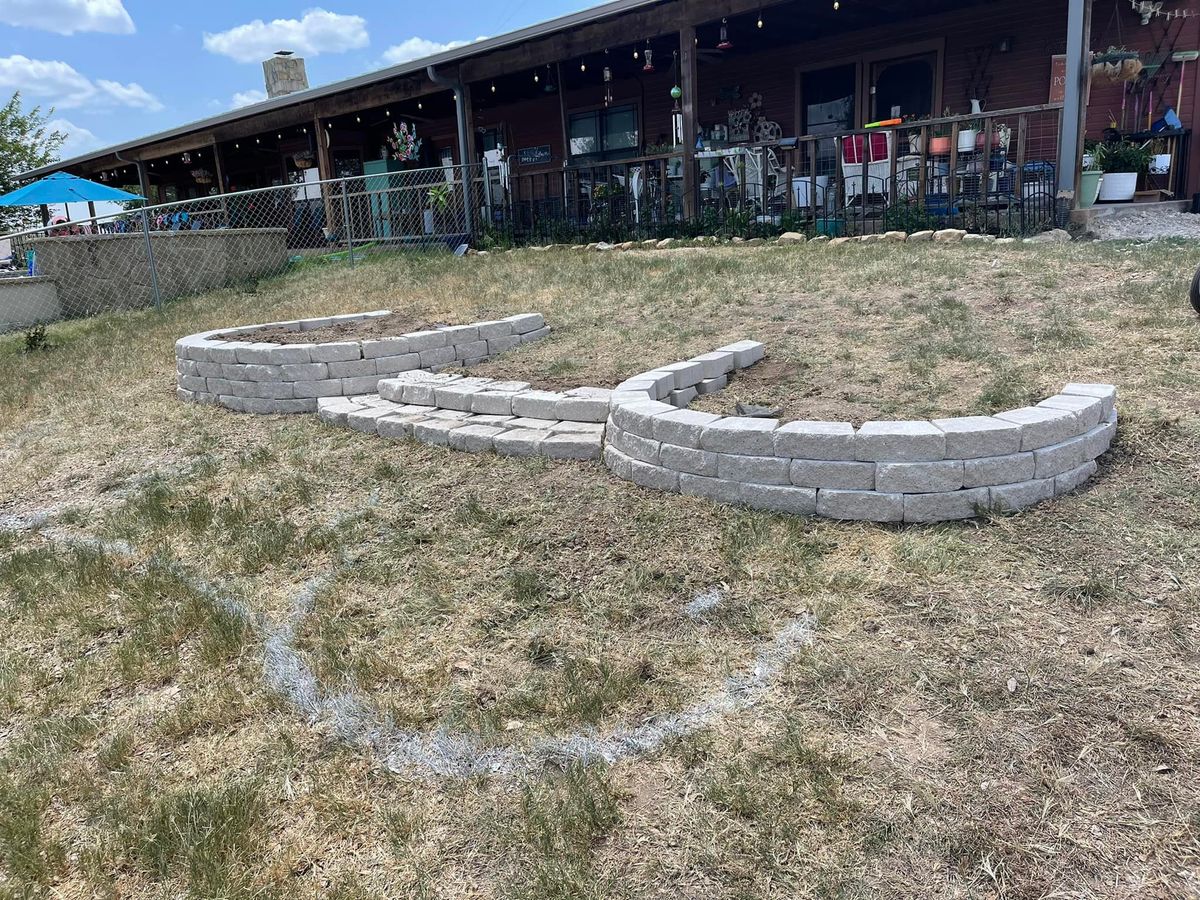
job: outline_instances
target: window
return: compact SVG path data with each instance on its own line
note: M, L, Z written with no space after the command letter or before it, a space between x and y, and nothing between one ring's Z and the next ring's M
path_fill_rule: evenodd
M570 118L570 148L573 161L598 161L631 157L637 154L639 143L636 106L629 105L573 114Z

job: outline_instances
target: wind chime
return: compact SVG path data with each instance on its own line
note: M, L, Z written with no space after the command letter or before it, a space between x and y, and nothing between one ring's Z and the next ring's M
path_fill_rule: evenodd
M612 72L611 67L606 63L603 68L603 81L605 86L604 99L604 103L605 107L609 107L612 103L613 99L611 83L612 83ZM607 48L604 53L607 61L608 51Z

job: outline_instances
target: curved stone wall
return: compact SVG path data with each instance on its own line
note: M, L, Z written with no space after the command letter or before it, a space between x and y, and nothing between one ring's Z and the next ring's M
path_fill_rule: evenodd
M645 487L705 497L717 501L797 514L880 522L929 522L968 518L990 509L1013 510L1063 494L1084 483L1096 470L1095 459L1109 447L1116 430L1115 387L1102 384L1068 384L1061 393L1034 406L983 416L917 421L873 421L855 429L850 423L802 421L783 423L776 419L732 417L681 409L647 395L664 389L637 382L637 390L648 396L614 404L605 435L604 463L616 474Z
M1039 404L992 415L913 421L870 421L857 428L847 422L799 421L716 415L687 408L694 397L724 389L731 373L757 363L766 351L760 342L742 341L626 379L612 390L588 386L561 392L534 389L530 384L428 370L473 361L485 347L492 354L549 333L540 315L527 314L469 326L456 326L375 341L278 345L215 340L210 332L180 341L180 396L260 413L316 410L323 422L394 439L411 439L464 451L603 461L613 473L644 487L784 513L876 522L932 522L969 518L990 510L1013 511L1070 492L1091 477L1117 431L1116 390L1112 385L1073 383ZM348 354L344 362L375 365L373 374L336 374L330 348ZM269 391L283 384L292 396L221 394L226 381L239 390ZM385 312L284 324L302 329ZM327 396L300 395L325 382L333 383ZM405 357L405 372L383 371Z
M550 334L540 313L528 313L466 325L450 326L377 339L287 344L218 339L230 335L249 334L265 327L280 327L301 333L334 324L390 315L390 309L370 312L221 329L184 337L176 343L178 398L187 401L218 404L239 412L263 414L316 412L318 398L369 394L376 391L379 381L405 371L420 369L430 371L482 362L500 353Z

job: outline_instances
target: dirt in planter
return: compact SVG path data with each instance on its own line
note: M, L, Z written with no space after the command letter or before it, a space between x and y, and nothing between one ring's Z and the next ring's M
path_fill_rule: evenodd
M306 331L292 331L276 326L265 327L254 331L236 334L228 333L217 335L215 339L285 344L300 344L371 340L388 337L398 337L408 333L432 329L439 326L458 323L432 323L396 314L337 323Z

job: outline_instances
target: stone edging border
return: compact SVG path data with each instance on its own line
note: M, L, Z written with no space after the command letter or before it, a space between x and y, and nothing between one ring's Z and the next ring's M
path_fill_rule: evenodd
M316 412L318 398L367 394L376 391L379 380L409 370L421 369L430 371L482 362L519 345L543 338L551 332L540 313L527 313L465 325L446 326L386 338L291 344L216 339L217 335L245 335L266 327L280 327L301 333L334 324L388 316L390 309L368 312L219 329L188 336L176 342L177 397L184 401L214 403L239 412L262 414Z

